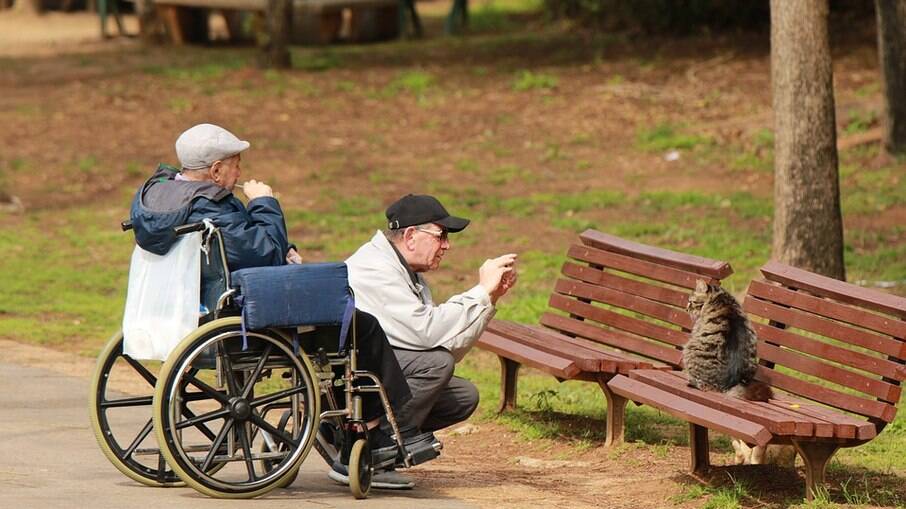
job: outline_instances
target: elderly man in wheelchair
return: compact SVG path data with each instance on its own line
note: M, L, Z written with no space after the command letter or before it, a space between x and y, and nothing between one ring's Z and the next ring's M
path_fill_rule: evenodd
M250 146L219 126L202 124L185 131L175 143L181 170L163 164L136 194L125 229L132 228L138 245L133 254L122 334L114 335L100 354L91 392L91 422L103 452L122 473L151 487L186 484L207 495L225 498L251 498L292 483L312 445L332 467L332 479L341 471L357 499L367 496L370 487L406 488L412 485L395 481L393 469L422 463L438 456L441 446L432 434L398 427L394 414L412 395L377 319L355 309L344 263L301 264L301 257L289 243L283 213L269 186L253 180L242 185L248 207L232 194L240 175L240 154ZM111 382L121 371L145 383L145 395L122 397ZM151 410L142 426L140 408Z

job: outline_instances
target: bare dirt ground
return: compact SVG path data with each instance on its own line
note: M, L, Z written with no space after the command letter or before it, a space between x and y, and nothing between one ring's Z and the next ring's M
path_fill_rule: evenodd
M648 121L697 119L723 142L734 143L771 123L769 73L765 39L753 38L750 45L698 40L677 42L663 58L654 47L648 56L625 56L629 49L619 45L594 64L574 62L544 46L537 55L511 54L507 46L496 52L449 56L427 44L420 66L443 80L444 96L427 96L431 114L407 97L348 93L338 100L325 91L385 87L399 72L395 60L362 58L361 69L337 69L298 78L299 88L277 90L268 73L244 66L224 78L244 93L217 94L193 84L189 76L174 83L143 71L173 60L160 49L141 49L133 40L98 41L95 16L57 13L34 19L0 11L0 59L0 111L10 120L0 125L0 143L38 170L8 177L29 210L68 210L88 204L108 210L112 225L120 216L126 199L119 190L136 186L152 165L171 156L173 139L184 127L203 120L235 126L256 146L248 164L254 175L295 191L280 198L290 207L315 209L333 201L344 187L362 186L361 172L392 174L394 178L367 182L382 203L429 180L438 188L455 183L460 188L486 185L478 176L457 170L449 159L437 155L455 151L479 167L507 164L533 168L552 151L551 139L563 146L575 140L572 159L547 158L540 173L506 182L507 194L592 188L604 178L609 188L635 194L641 181L649 188L705 191L744 190L763 197L771 194L771 173L751 173L742 180L725 169L698 175L678 169L659 154L641 157L631 149L634 126ZM477 422L446 434L443 457L411 472L423 486L486 507L616 507L649 508L699 505L701 500L679 503L670 500L691 480L685 473L688 450L670 447L662 453L630 444L610 451L602 446L580 449L552 440L526 441L494 422ZM852 93L876 80L876 58L871 43L846 46L835 59L841 108L858 108L878 100ZM487 73L507 72L547 60L560 67L558 97L507 93ZM74 354L0 340L5 359L88 378L94 361ZM764 475L748 473L745 477L754 488L795 498L803 478L764 469ZM523 220L488 218L489 222L508 221L514 232L532 232L532 242L561 247L567 235ZM73 177L73 169L87 153L110 172ZM487 239L462 249L469 260L514 239ZM876 226L903 223L904 208L871 219ZM724 486L734 469L718 469L706 482ZM323 181L326 174L335 184L328 194L307 183ZM293 235L305 237L305 225L294 227ZM583 159L607 164L577 165ZM608 211L601 209L599 219L606 223ZM711 460L719 465L727 459L714 455ZM122 171L131 164L142 171ZM754 505L777 504L774 499Z

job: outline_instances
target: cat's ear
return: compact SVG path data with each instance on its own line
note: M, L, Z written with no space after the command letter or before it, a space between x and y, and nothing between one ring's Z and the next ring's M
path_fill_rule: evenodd
M706 281L702 279L698 279L697 278L696 283L695 291L699 293L706 293L708 290L708 285Z

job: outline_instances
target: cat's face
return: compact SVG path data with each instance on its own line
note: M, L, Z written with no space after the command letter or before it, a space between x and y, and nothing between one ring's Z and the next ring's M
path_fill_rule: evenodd
M712 287L705 281L700 279L696 281L696 286L690 295L687 303L686 310L694 319L698 317L703 306L708 300L712 291Z

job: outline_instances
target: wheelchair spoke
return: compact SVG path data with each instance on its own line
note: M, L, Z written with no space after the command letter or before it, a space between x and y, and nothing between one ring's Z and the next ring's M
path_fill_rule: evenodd
M152 403L152 396L145 396L143 397L135 397L104 401L99 404L102 409L125 407L144 406L150 406Z
M221 409L206 413L198 416L194 416L186 420L180 422L176 425L176 429L182 429L193 426L197 427L201 424L213 420L222 418L229 414L229 409L221 408ZM187 413L191 414L190 410L183 413Z
M127 449L123 452L123 457L128 458L130 457L140 444L149 434L153 428L153 422L150 418L145 425Z
M298 386L273 393L250 402L250 406L254 408L258 407L264 404L270 403L295 394L303 392L307 389L305 386Z
M155 387L157 379L148 369L137 361L131 358L130 356L123 354L122 357L140 376L147 381L147 382L152 388Z
M228 387L228 395L239 395L239 389L236 383L232 367L232 362L229 356L229 354L222 343L218 343L218 356L222 359L224 375L226 379Z
M225 404L229 403L229 398L225 395L194 376L193 374L186 373L185 376L186 380L193 385L219 402Z
M249 482L254 482L256 479L254 465L252 458L251 447L246 428L243 424L237 428L245 462L249 476Z
M213 460L221 446L227 434L233 426L235 422L233 418L229 418L224 425L212 443L211 448L201 466L201 470L205 472L209 469Z
M203 423L198 423L194 426L210 440L214 440L215 434ZM183 407L181 411L182 415L190 419L196 418L197 417L192 411L185 407Z
M269 433L274 436L281 439L285 443L298 448L300 444L299 441L295 440L283 431L276 428L255 413L251 413L250 420Z
M246 382L246 384L241 393L241 397L248 398L251 393L255 383L262 371L272 349L272 345L268 344L261 356L260 360L256 366L254 371L250 377Z

